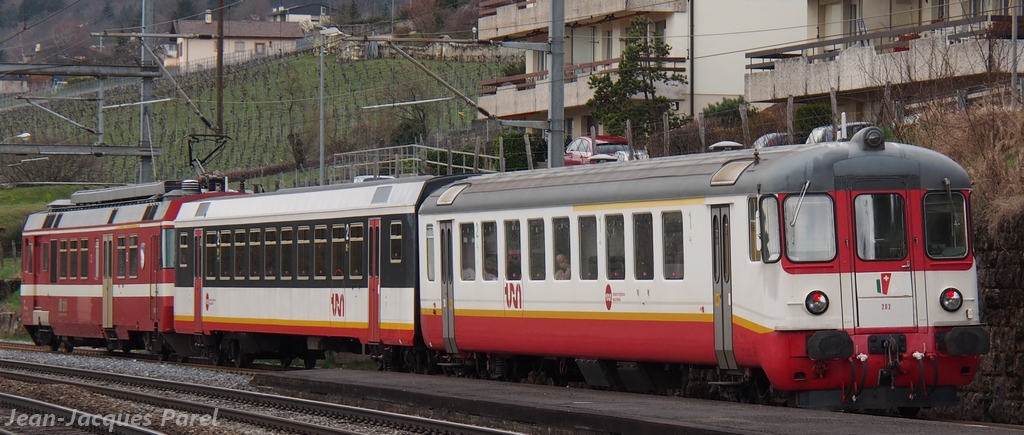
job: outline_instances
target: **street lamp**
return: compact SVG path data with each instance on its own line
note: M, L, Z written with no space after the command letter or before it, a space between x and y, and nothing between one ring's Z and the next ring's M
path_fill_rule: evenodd
M319 31L321 42L319 49L319 185L324 186L324 97L324 65L323 61L326 44L326 38L341 33L336 27L323 28Z
M3 139L1 142L5 142L10 139L18 138L23 140L24 141L31 137L31 134L27 132L24 132L17 135L8 137Z

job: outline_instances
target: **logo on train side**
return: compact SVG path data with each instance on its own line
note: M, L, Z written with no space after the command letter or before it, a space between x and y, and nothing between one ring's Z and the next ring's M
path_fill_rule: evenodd
M605 297L605 301L607 310L610 310L612 306L613 297L612 296L612 290L610 284L606 284Z
M880 279L876 280L876 291L881 294L888 295L891 278L891 273L881 273Z
M509 282L505 284L504 293L507 308L519 309L521 307L522 299L522 292L521 283Z
M205 296L205 310L208 311L215 301L215 299L210 297L210 293L206 293Z
M345 304L344 295L335 293L331 297L331 308L333 316L341 317L345 317Z

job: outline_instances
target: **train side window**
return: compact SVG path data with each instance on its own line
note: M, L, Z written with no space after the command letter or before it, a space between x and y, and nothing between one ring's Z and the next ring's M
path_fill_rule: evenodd
M41 271L46 273L49 269L49 244L44 241L41 244L42 248L42 252Z
M927 193L924 198L924 218L926 251L929 257L935 259L961 259L966 257L968 252L968 234L966 204L964 196L959 193L943 193Z
M318 280L325 280L327 276L328 267L327 229L327 225L319 225L314 228L313 239L314 237L313 262L314 278Z
M228 280L232 278L233 268L232 256L233 252L232 247L232 230L221 230L218 242L219 242L220 266L220 271L219 275L221 280Z
M265 279L270 280L276 280L279 274L279 254L277 240L277 228L266 228L264 231L264 261Z
M349 231L349 241L350 245L349 258L349 274L351 279L359 280L363 278L364 253L363 249L364 241L364 224L350 224Z
M544 280L546 275L545 264L545 242L544 219L528 219L529 266L530 280Z
M80 268L79 273L81 279L88 279L89 249L89 242L88 238L84 238L80 240L79 250L80 248Z
M280 234L281 266L281 280L292 280L295 276L295 267L296 263L295 258L295 231L290 227L282 227Z
M435 257L434 248L435 244L434 235L434 228L432 224L428 224L426 227L426 257L427 279L432 282L435 278Z
M250 228L248 234L248 258L249 280L259 280L261 275L260 270L262 269L261 265L263 264L261 256L262 249L261 234L261 230L258 228Z
M345 254L347 250L347 226L343 225L332 225L331 229L332 259L331 257L332 267L332 279L337 280L343 280L345 277Z
M68 278L68 240L59 240L59 256L58 261L59 273L59 277L62 281Z
M767 196L761 198L759 214L760 224L760 248L762 261L766 263L772 263L778 261L781 256L781 244L779 210L778 199L774 196Z
M402 221L392 221L390 224L390 232L389 236L390 240L390 263L401 263L402 259Z
M553 260L554 280L566 280L571 279L571 264L572 260L570 245L571 247L570 224L568 218L552 218L552 232L554 254Z
M653 217L651 213L645 213L641 214L634 214L633 219L634 229L633 233L634 239L634 255L635 279L640 280L653 280L654 275L653 256L654 258L653 245Z
M188 256L187 256L189 247L188 246L189 237L187 232L180 232L178 236L178 263L179 267L184 268L188 268Z
M900 260L906 257L907 253L905 212L904 199L900 194L865 194L856 196L854 201L858 256L863 260Z
M25 242L25 246L23 250L24 264L24 271L29 274L32 274L35 260L34 255L33 244L26 240Z
M246 243L246 231L243 229L234 231L233 249L234 251L234 261L235 279L240 280L244 280L247 275L246 270L249 263L246 257L247 252Z
M757 198L752 196L747 198L748 224L748 256L750 261L753 262L761 261L761 254L758 241L757 220Z
M520 280L522 277L521 254L521 239L520 222L517 220L504 221L505 233L506 275L506 279L511 280Z
M475 235L473 223L462 223L460 226L460 252L461 264L460 262L461 278L464 281L476 281L475 251Z
M483 279L487 281L493 281L497 280L498 274L497 243L497 230L495 222L483 222L481 225L482 238L483 270Z
M173 269L175 264L178 260L175 258L176 254L174 233L174 229L161 229L161 245L162 249L161 258L161 268L166 269ZM87 247L87 240L83 240L83 252ZM87 262L83 260L83 264L87 264Z
M836 242L835 219L832 199L827 195L819 194L790 195L783 201L786 233L785 231L787 255L792 262L815 262L830 261L836 257Z
M139 247L137 234L129 235L129 278L137 278L140 265Z
M122 279L127 277L127 265L128 261L127 248L127 237L122 235L117 237L117 277Z
M77 279L78 275L78 268L79 264L78 257L78 241L73 238L70 242L69 251L70 256L69 265L70 269L69 274L69 279Z
M678 211L666 212L662 214L663 226L662 230L663 236L663 252L664 278L668 280L676 280L683 279L684 275L684 257L683 218L682 213Z
M297 231L297 255L298 263L297 267L298 275L298 279L304 280L308 280L310 276L310 272L312 265L310 260L311 250L311 233L309 227L299 227Z
M598 255L597 222L595 216L585 216L579 218L579 249L580 279L585 280L598 280Z
M607 265L607 278L611 280L625 280L625 258L624 235L624 219L622 215L605 215L606 227L606 243Z
M206 265L205 278L208 280L213 280L218 277L219 265L219 252L218 233L215 231L207 231L205 236L206 260Z

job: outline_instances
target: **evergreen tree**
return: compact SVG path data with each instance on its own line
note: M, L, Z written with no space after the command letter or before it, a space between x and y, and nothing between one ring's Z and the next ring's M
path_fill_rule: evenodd
M645 16L638 16L631 20L624 40L625 44L616 79L608 74L592 75L589 81L590 88L595 90L594 96L586 103L592 110L592 115L605 127L608 133L622 135L625 130L627 120L631 121L635 137L643 137L649 134L661 120L664 113L670 109L670 102L666 96L657 95L655 87L657 83L671 84L675 83L686 84L685 76L675 73L670 74L662 68L671 48L662 38L654 37L647 32L652 22ZM682 122L676 115L670 114L672 124L677 125Z
M172 14L172 19L175 20L186 18L193 19L199 12L194 3L193 0L176 0L176 7Z

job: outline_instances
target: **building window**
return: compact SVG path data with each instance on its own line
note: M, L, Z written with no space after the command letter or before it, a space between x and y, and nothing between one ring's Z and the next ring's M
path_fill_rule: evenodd
M265 54L266 52L266 44L264 43L255 43L255 50L256 54L261 55Z
M245 50L245 43L240 41L236 42L235 43L235 51L238 52L244 52Z

